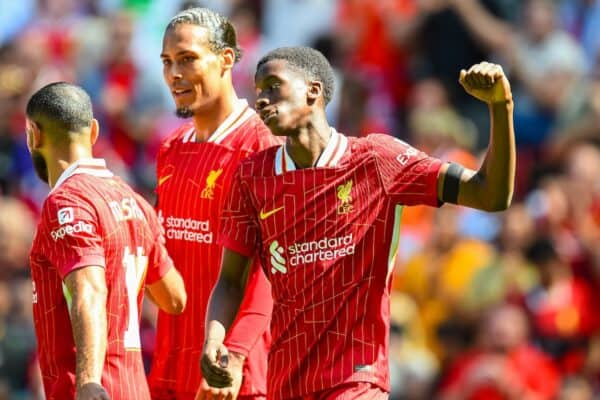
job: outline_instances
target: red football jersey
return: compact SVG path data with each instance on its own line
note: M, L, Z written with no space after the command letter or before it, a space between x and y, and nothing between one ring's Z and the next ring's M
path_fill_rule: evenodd
M273 136L245 100L239 100L233 112L205 142L196 142L193 122L186 123L173 133L163 144L159 153L157 165L158 184L157 188L158 202L157 209L166 234L166 246L185 282L188 295L187 305L183 314L174 316L159 312L156 349L150 379L150 387L158 389L169 389L179 393L195 394L201 379L200 362L204 341L206 309L210 295L219 275L223 248L217 244L217 237L220 227L220 214L230 186L231 179L240 161L252 153L281 143L280 139ZM264 306L264 314L253 311L236 321L238 335L228 338L229 349L248 355L241 395L266 394L266 369L268 345L270 341L268 327L272 301L269 296L261 296ZM257 291L270 293L270 287L258 262L248 280L247 292Z
M140 350L139 315L144 286L160 279L173 265L166 251L157 219L153 208L120 179L107 170L104 161L99 159L82 159L70 166L62 175L44 203L41 218L33 243L30 256L33 290L33 314L38 343L38 351L46 399L74 399L76 357L69 312L71 296L62 280L73 270L88 266L100 266L105 268L108 293L106 306L108 338L102 382L112 400L150 399Z
M388 362L389 301L392 272L398 246L400 219L403 205L425 204L437 206L437 176L442 163L387 135L374 135L361 139L348 138L334 131L315 168L296 169L284 146L269 149L243 161L233 182L231 195L224 210L221 241L224 246L245 255L260 251L271 283L274 303L271 328L273 340L269 355L268 392L270 399L285 399L298 397L354 381L373 383L389 391Z

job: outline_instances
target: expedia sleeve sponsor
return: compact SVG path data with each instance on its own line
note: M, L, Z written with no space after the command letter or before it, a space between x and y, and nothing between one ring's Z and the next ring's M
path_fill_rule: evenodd
M163 218L161 213L159 220L163 221L166 237L169 240L181 240L199 243L204 243L209 244L213 243L213 233L210 228L210 224L209 220L197 220L190 218L181 218L170 216Z
M63 225L61 227L50 232L51 236L54 241L59 241L57 240L62 239L67 235L72 235L82 233L93 234L93 226L80 220L71 224Z

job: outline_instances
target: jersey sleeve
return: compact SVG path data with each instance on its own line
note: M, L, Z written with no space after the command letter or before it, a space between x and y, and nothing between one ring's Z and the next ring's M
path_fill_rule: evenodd
M146 217L150 227L153 237L153 245L148 258L148 268L146 278L146 284L150 284L154 283L160 279L174 266L173 262L168 253L165 246L165 242L164 229L162 225L159 221L153 209L149 205L146 207ZM143 200L138 198L138 201L145 201Z
M369 137L376 161L377 169L385 191L395 202L405 205L424 205L437 206L441 205L437 195L437 181L442 161L436 158L431 157L400 140L387 135L377 134Z
M255 257L250 270L243 299L236 317L228 332L224 343L230 351L234 351L247 357L250 352L269 326L273 304L271 293L271 287L265 275L258 257Z
M252 206L250 200L250 196L240 177L240 169L239 167L231 183L229 195L222 212L221 218L222 222L218 242L222 246L248 257L252 256L257 248L259 231L256 218L256 211Z
M45 256L57 270L62 280L71 272L79 268L90 266L97 266L106 267L105 255L101 235L102 228L99 224L98 212L90 201L74 193L61 193L50 196L45 202L41 218L41 224L44 228Z

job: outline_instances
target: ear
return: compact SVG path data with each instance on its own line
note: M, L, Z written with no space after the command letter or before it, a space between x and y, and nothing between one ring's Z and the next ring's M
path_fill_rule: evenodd
M39 126L37 123L27 118L26 121L27 145L30 151L38 148L43 145L43 135Z
M228 47L225 48L225 49L221 51L220 56L221 65L223 70L230 70L234 67L236 57L235 52L232 48Z
M95 144L98 138L99 134L99 124L96 118L92 119L90 134L90 141L92 146Z
M308 84L307 100L309 105L312 105L317 102L320 97L322 97L323 93L323 86L322 82L318 81L310 81Z

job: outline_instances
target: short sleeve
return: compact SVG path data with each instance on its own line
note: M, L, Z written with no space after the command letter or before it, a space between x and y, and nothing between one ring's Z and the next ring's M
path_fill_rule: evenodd
M159 280L174 266L173 262L166 249L165 244L164 229L157 217L155 211L148 206L147 215L147 219L152 231L154 237L152 250L149 255L148 264L148 268L146 278L146 284L152 284Z
M256 220L256 211L252 206L247 188L243 184L240 178L240 168L238 168L231 185L230 189L230 193L223 209L221 217L222 221L218 243L226 248L237 252L248 257L252 256L256 252L259 230Z
M57 269L62 280L71 272L79 268L89 266L97 266L106 267L105 256L99 224L98 213L90 201L73 193L61 193L49 196L44 205L41 220L42 231L45 236L41 239L46 243L44 255Z
M379 175L385 191L395 202L405 205L425 205L436 206L440 205L437 194L437 181L442 161L436 158L431 157L400 140L387 135L377 134L369 136Z

